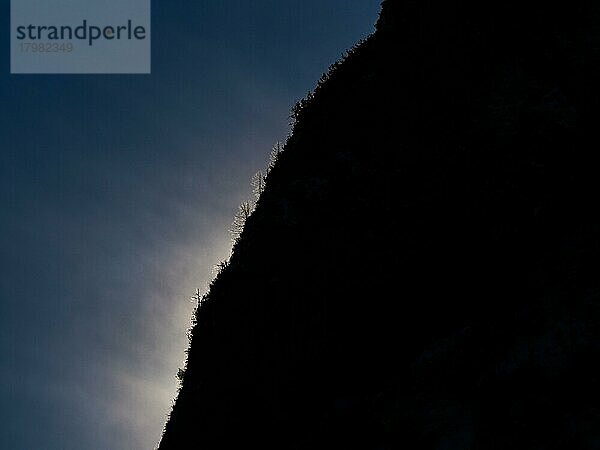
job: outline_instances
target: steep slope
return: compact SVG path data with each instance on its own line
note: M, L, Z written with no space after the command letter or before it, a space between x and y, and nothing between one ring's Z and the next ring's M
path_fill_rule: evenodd
M311 97L298 106L293 134L268 177L266 188L227 265L214 282L196 317L184 380L159 449L163 450L249 448L305 449L336 448L527 449L600 449L600 414L598 392L600 218L597 199L599 184L595 155L598 145L600 14L594 2L576 0L557 8L539 1L515 2L433 1L386 0L376 32L324 78Z

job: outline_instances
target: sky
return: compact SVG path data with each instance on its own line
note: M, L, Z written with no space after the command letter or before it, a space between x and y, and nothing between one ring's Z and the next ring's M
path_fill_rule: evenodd
M183 365L193 303L189 300L197 287L203 292L214 275L214 266L228 257L231 247L230 225L239 203L251 196L250 177L267 164L271 147L288 136L291 106L313 88L320 75L355 42L371 33L379 10L379 0L154 0L152 7L152 75L9 75L9 0L0 0L0 48L4 53L0 67L0 450L149 450L156 446L177 389L176 371Z

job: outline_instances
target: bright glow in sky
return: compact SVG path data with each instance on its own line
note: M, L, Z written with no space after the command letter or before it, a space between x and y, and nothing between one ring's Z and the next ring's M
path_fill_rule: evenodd
M8 56L0 60L0 200L2 207L0 232L0 448L14 450L148 450L157 443L178 384L175 375L183 360L193 303L189 301L196 288L205 289L213 274L212 267L227 257L230 247L229 226L240 202L250 195L250 177L267 164L271 146L288 134L289 111L293 103L308 92L328 66L359 39L371 32L379 9L379 0L301 0L205 1L190 2L156 1L153 6L153 73L149 76L9 76ZM3 1L2 27L8 29L8 0ZM7 33L1 33L0 48L8 49Z

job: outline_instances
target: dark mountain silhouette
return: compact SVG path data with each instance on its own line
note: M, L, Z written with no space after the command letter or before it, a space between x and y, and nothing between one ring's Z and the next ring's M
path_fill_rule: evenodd
M596 156L599 146L600 42L600 2L576 0L555 7L551 1L386 1L375 34L357 46L323 78L314 92L296 107L293 133L267 176L266 186L233 251L198 310L181 389L160 445L161 450L252 448L295 449L600 449L599 341L600 257L599 177Z

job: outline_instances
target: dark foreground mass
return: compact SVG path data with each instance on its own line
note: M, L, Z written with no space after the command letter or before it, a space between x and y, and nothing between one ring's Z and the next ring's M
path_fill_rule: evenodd
M313 96L300 104L293 134L268 177L267 187L235 248L229 265L219 274L198 314L182 388L161 443L160 450L265 449L600 449L599 355L600 261L600 179L598 175L600 67L600 2L573 0L556 9L550 1L387 1L374 35L359 46L320 83Z

